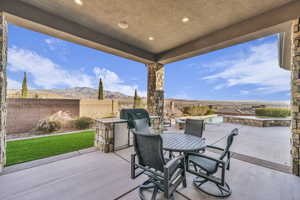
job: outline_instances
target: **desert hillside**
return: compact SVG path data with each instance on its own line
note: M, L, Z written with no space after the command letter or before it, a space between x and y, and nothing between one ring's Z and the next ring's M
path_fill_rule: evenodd
M30 90L29 93L28 97L31 98L57 98L78 99L96 99L98 95L98 90L93 88L83 87L77 87L73 88L60 89L40 90ZM132 97L126 95L119 92L105 91L105 98L114 99L128 99ZM8 97L11 98L18 98L22 95L21 94L20 90L8 90Z

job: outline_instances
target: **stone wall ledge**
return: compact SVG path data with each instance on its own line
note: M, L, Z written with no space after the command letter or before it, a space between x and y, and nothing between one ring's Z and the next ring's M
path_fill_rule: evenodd
M253 116L224 116L224 122L228 123L232 123L246 125L250 126L263 127L274 127L278 126L289 127L291 123L291 118L257 118Z

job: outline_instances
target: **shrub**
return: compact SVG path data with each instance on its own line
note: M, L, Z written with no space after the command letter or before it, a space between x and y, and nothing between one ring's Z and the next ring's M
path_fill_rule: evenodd
M74 121L74 125L76 129L87 129L92 127L92 126L95 122L92 118L88 117L81 117L75 120Z
M275 117L287 117L291 115L291 113L289 109L283 108L258 108L255 110L255 114L258 116Z
M110 113L111 114L107 114L102 117L103 118L116 118L117 117L116 114Z
M209 109L206 114L207 115L211 115L216 113L215 110L211 109Z
M37 131L44 133L49 133L60 130L62 126L61 122L60 121L52 120L43 120L39 121L39 122L37 126Z
M181 111L182 111L184 115L194 116L198 116L214 114L214 110L208 108L210 107L206 106L186 106L181 109Z

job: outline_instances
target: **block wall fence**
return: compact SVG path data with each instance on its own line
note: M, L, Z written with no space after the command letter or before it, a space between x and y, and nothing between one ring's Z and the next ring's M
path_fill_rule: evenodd
M7 134L13 134L24 133L32 131L35 127L39 120L46 119L50 116L59 111L67 112L72 118L76 118L84 116L94 118L98 118L103 117L112 113L117 114L119 108L117 100L90 100L68 99L47 99L13 98L9 98L7 101L8 112L7 119Z

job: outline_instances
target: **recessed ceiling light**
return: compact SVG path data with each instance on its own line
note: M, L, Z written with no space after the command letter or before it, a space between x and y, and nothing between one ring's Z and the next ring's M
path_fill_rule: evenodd
M155 40L154 39L154 37L151 36L147 38L150 40L151 41Z
M74 0L74 1L76 4L81 6L83 4L82 0Z
M126 21L120 21L118 24L119 27L123 29L127 29L129 25L128 24Z
M190 19L187 17L183 17L182 20L183 23L187 23Z

